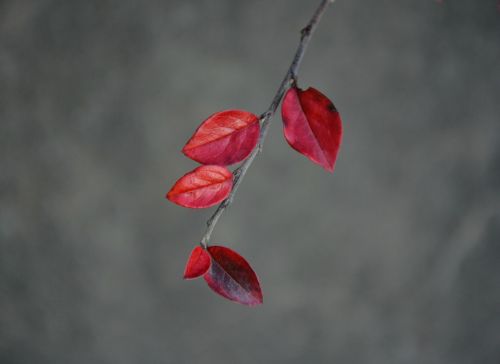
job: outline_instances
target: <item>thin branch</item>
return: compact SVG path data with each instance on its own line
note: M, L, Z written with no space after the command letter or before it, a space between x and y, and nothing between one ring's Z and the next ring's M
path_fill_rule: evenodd
M286 91L296 82L300 66L307 47L312 36L322 16L326 10L329 4L336 0L322 0L312 17L306 26L302 29L300 41L291 64L272 101L269 107L260 117L261 130L258 144L253 150L247 159L233 172L234 178L232 190L228 198L219 205L214 213L207 222L207 226L206 231L201 241L201 245L206 248L215 227L219 219L224 212L232 203L237 190L249 168L257 155L261 152L269 127L271 121Z

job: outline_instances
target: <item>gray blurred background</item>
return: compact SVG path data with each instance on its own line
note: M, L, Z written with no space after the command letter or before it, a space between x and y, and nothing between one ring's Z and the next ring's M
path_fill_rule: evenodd
M343 117L345 134L335 173L330 175L288 147L283 138L279 115L274 120L264 150L247 174L235 201L217 226L213 240L243 253L259 274L264 292L264 305L252 309L226 301L210 291L202 280L185 282L181 277L188 254L200 238L210 211L192 211L170 204L163 196L178 177L196 166L179 151L201 121L215 111L236 107L260 113L266 109L293 55L300 32L320 0L190 1L2 0L0 10L0 364L91 363L500 363L500 16L495 0L394 0L390 1L338 0L327 12L309 47L298 81L302 87L313 85L332 98Z

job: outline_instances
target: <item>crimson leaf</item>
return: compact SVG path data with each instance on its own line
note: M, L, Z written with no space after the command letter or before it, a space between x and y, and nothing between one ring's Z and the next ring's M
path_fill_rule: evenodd
M192 251L189 258L185 268L184 275L184 279L192 279L197 278L201 276L207 272L210 267L211 261L210 255L207 252L207 251L200 246L196 246Z
M207 249L212 259L212 263L210 269L204 274L204 278L210 288L221 296L244 305L253 306L262 304L263 300L262 293L258 279L255 273L249 264L244 258L234 251L225 247L219 246L209 246Z
M182 150L185 155L194 160L202 164L230 165L241 161L248 157L251 152L258 142L260 130L259 120L257 116L249 112L241 110L226 110L212 115L201 124L187 143Z
M296 87L291 87L285 95L282 105L282 117L284 125L284 134L286 139L290 146L327 170L333 172L336 159L341 142L342 132L342 128L340 116L337 110L331 101L319 91L311 87L304 91Z
M227 198L232 189L233 175L226 167L210 165L208 166L201 166L186 174L177 181L166 196L170 201L184 207L193 208L203 208L210 207L217 204Z

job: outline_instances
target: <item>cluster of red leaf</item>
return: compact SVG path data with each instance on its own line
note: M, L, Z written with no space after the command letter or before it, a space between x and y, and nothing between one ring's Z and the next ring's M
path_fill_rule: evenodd
M202 164L179 179L165 196L175 204L190 208L206 208L219 204L230 196L233 186L233 174L226 166L244 161L258 145L260 137L260 119L250 112L239 110L228 110L213 114L201 124L182 150L186 156ZM282 115L285 137L290 146L327 170L333 172L336 158L341 142L342 128L339 114L331 101L316 89L310 88L304 91L293 85L285 94L282 105ZM257 276L246 260L234 251L225 247L202 245L194 248L187 262L184 278L191 279L203 276L209 287L215 292L228 299L250 306L262 304L262 293Z

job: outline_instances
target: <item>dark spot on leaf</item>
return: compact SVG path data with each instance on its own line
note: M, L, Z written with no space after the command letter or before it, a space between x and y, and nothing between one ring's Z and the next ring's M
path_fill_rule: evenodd
M331 103L327 106L328 110L332 111L337 112L337 110L333 103Z

